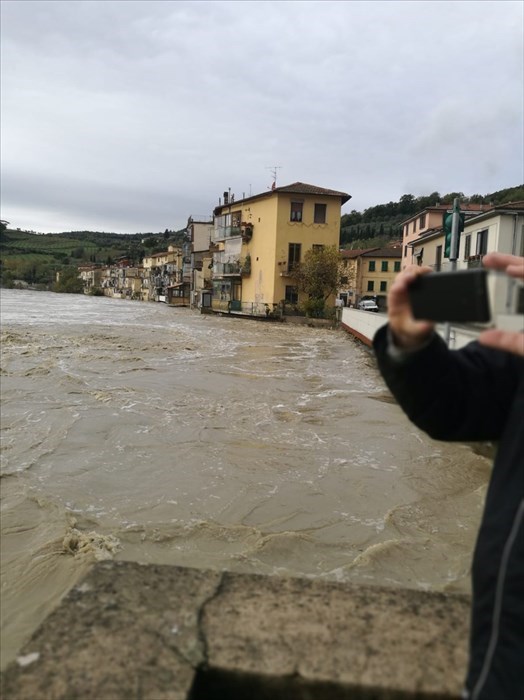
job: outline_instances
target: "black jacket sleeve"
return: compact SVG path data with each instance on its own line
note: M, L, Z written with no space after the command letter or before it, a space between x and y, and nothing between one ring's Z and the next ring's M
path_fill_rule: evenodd
M387 326L382 326L372 340L379 367L387 385L404 411L413 423L436 439L458 441L498 440L504 428L522 373L524 359L512 354L484 347L475 341L458 350L449 350L442 339L436 334L429 345L399 362L391 357L387 351L388 345Z

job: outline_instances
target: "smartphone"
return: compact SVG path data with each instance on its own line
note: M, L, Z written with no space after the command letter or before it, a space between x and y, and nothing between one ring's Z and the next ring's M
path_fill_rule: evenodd
M488 270L481 268L447 272L434 272L418 276L409 287L408 291L413 314L416 319L440 322L468 323L473 322L483 323L491 321L491 313L487 282Z

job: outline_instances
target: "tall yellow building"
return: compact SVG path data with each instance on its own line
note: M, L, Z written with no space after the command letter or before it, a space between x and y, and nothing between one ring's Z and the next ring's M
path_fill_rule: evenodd
M294 304L304 302L305 298L298 291L293 273L293 267L302 261L306 252L317 246L339 246L341 208L350 198L349 194L298 182L237 201L228 192L224 192L224 198L214 210L214 227L212 239L213 261L213 297L212 306L214 310L259 315L268 314L283 301Z

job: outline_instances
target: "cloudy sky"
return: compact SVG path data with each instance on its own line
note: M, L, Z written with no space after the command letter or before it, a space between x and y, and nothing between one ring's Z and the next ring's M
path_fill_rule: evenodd
M183 228L188 218L209 216L223 191L230 188L237 198L265 191L272 183L271 168L277 166L278 185L301 181L350 193L344 212L394 200L406 193L417 195L455 191L483 194L523 183L523 4L519 1L394 1L189 1L3 0L1 4L2 217L16 227L45 232L88 229L131 233Z

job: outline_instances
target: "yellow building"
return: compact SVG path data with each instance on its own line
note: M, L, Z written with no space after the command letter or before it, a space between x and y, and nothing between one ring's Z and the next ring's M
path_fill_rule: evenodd
M340 251L340 263L339 267L340 277L340 287L338 291L338 298L342 300L344 306L355 306L358 298L361 296L362 278L362 254L379 249L377 248L368 248L366 249L346 249Z
M133 299L133 300L141 298L142 285L143 279L143 271L142 267L128 267L123 270L124 273L122 281L122 288L123 296Z
M364 298L374 297L380 309L386 309L387 294L395 278L401 269L402 248L399 246L395 247L376 249L364 252L360 257L360 273L358 277L358 301Z
M305 302L305 296L299 293L293 274L293 267L301 262L307 252L316 246L339 246L341 206L351 198L345 193L298 182L237 201L228 192L224 192L224 200L214 209L214 227L212 240L213 262L213 310L264 316L283 302L294 304Z

